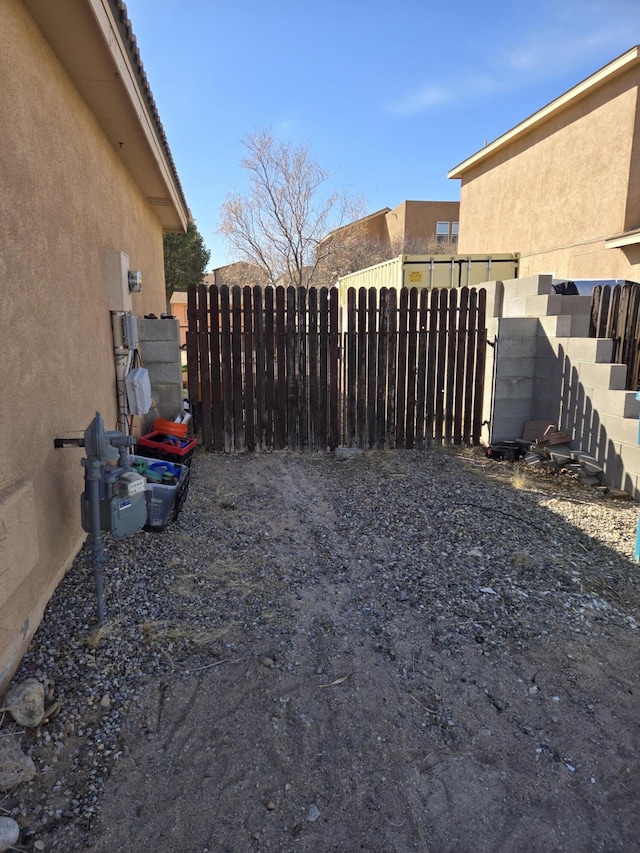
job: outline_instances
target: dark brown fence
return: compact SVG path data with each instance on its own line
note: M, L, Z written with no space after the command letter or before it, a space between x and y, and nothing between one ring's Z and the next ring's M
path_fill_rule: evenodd
M434 443L478 444L482 425L482 401L486 344L485 291L465 288L448 290L350 290L341 311L337 289L201 286L189 290L187 350L190 401L199 410L203 444L210 450L301 449L324 450L341 445L369 448L420 447Z
M593 290L590 337L611 338L613 342L612 364L627 364L626 390L638 391L640 381L640 284L630 283L623 285L597 285Z

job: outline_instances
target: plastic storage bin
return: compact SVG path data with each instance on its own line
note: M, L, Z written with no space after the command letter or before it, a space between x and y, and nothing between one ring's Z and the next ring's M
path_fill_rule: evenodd
M188 494L190 470L188 466L170 462L159 461L155 462L147 457L135 455L131 457L132 464L137 468L136 463L140 463L140 472L144 474L144 468L151 471L160 477L164 473L173 475L178 478L176 484L165 484L148 478L145 493L147 508L147 522L143 529L154 532L161 532L172 522L177 519Z
M180 438L155 431L138 438L138 455L150 458L159 459L185 465L190 466L197 442L196 438Z
M153 421L153 430L160 432L166 435L170 435L182 438L186 436L188 429L188 424L184 423L179 423L159 418L158 418Z

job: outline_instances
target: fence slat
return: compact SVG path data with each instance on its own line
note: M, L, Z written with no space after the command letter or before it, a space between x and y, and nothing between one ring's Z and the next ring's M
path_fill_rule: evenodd
M389 314L388 329L388 364L387 397L387 410L385 444L389 448L395 448L396 422L397 374L396 368L397 358L397 324L398 320L397 301L397 293L396 289L390 289L388 297Z
M406 420L405 416L406 408L407 362L407 337L408 305L409 294L407 288L402 288L400 292L398 324L398 342L396 410L396 426L395 441L396 447L405 447L406 437Z
M243 425L244 416L243 395L242 335L242 292L240 286L236 285L232 289L232 321L231 340L233 399L233 427L234 449L242 449L244 436Z
M309 446L316 451L320 450L319 443L319 388L318 365L318 292L316 288L312 288L309 293L308 307L309 315L309 334L308 351L309 373Z
M188 391L190 408L197 420L194 428L199 428L199 424L201 405L201 395L199 389L198 362L198 327L197 304L197 291L195 285L188 288L187 303L187 309L188 329L186 335L187 367Z
M463 442L468 445L471 441L471 435L474 380L476 365L477 294L477 290L471 290L469 300L469 312L467 362L465 373L465 396L463 426Z
M233 427L233 390L231 340L231 325L230 294L228 286L222 285L219 294L220 303L222 336L221 343L222 371L223 401L224 443L226 452L231 452L234 446Z
M388 288L382 287L379 294L379 326L377 356L376 385L376 425L375 446L383 449L385 440L387 364L388 338Z
M213 430L211 396L210 361L208 310L208 297L206 285L198 285L197 298L197 308L199 332L198 337L198 359L202 398L202 408L201 412L202 422L202 432L203 444L207 450L213 450Z
M275 367L276 363L274 321L274 289L270 287L265 289L264 296L265 315L264 320L265 350L265 445L269 449L276 446L275 433L276 402L275 393Z
M347 293L347 322L346 355L347 368L346 381L346 431L345 444L350 447L354 445L357 431L356 420L357 390L358 377L357 372L357 340L356 323L357 319L356 306L356 291L351 286Z
M329 354L330 404L330 426L329 431L330 449L335 449L339 444L340 439L339 416L339 402L341 394L339 384L339 351L339 332L338 323L339 319L338 302L338 290L334 289L321 288L321 299L329 301L329 317L330 331Z
M415 441L416 382L417 362L417 338L418 312L418 290L412 287L409 291L407 346L407 377L405 445L407 449L413 449Z
M449 308L447 322L447 348L445 372L446 376L444 418L444 439L446 444L452 444L454 424L455 393L456 361L457 350L456 345L456 336L458 320L458 290L453 289L448 293L449 301Z
M446 324L448 313L448 299L449 291L442 289L439 294L438 315L436 380L435 381L435 406L434 439L437 444L442 444L443 440L444 412L446 378L446 357L447 329Z
M482 430L482 418L487 342L486 315L486 289L480 289L477 293L477 320L476 325L477 329L476 342L476 372L473 393L473 418L471 440L473 445L479 444Z
M418 318L417 332L418 338L416 386L416 420L415 439L416 447L420 449L424 447L425 439L426 379L428 335L427 326L429 290L421 289L419 293Z
M426 387L426 408L425 429L428 447L433 443L436 405L436 381L437 333L439 297L440 291L434 288L431 292L429 315L428 349Z
M285 289L279 286L276 290L276 351L277 373L275 434L276 438L275 445L277 450L286 448L287 422L287 382L286 359L286 330L285 307Z
M307 289L301 286L297 291L297 326L296 345L298 380L298 445L303 449L308 447L308 387L307 364Z
M222 397L221 355L220 348L220 320L218 287L214 285L209 287L209 307L211 370L211 387L213 434L213 450L224 450L224 421Z
M296 288L292 285L287 287L286 294L286 371L287 393L287 445L290 450L295 450L298 446L298 412L297 347L296 324Z
M264 450L266 446L266 421L265 388L266 373L265 368L265 342L264 335L265 313L263 305L263 292L261 287L256 285L253 289L253 305L255 348L255 403L256 425L256 442L259 449Z
M367 435L366 448L371 448L375 446L376 413L375 409L376 401L376 371L377 361L376 357L377 345L377 291L372 288L368 293L367 333L368 339L367 366Z
M244 361L243 366L244 382L243 397L245 416L245 448L250 452L255 451L255 412L253 326L252 293L252 288L247 285L243 289L242 295L243 299L243 325Z
M324 287L320 292L320 319L319 342L319 374L320 378L319 391L319 427L318 431L319 449L324 452L328 446L328 402L329 398L328 387L328 361L329 339L329 306Z
M463 288L460 293L459 308L459 316L457 334L457 348L455 378L454 413L454 421L453 440L454 444L460 444L462 440L464 405L465 370L468 336L468 316L469 288Z
M357 424L358 446L362 449L367 448L367 377L368 373L367 368L368 343L367 338L367 290L362 286L358 292L357 347L357 372L356 411Z

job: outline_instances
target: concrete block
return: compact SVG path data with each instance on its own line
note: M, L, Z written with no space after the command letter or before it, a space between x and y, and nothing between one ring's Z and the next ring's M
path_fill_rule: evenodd
M537 318L512 317L504 317L499 320L498 327L498 339L502 338L523 339L529 337L536 337L538 332L538 322Z
M504 287L502 281L488 281L480 286L486 290L486 314L487 318L494 318L501 317L503 309Z
M586 316L590 318L592 302L592 296L587 296L565 295L560 297L562 301L562 312L574 316Z
M607 440L617 445L627 445L630 447L638 447L638 436L639 422L635 419L628 419L611 415L605 415L601 419Z
M596 388L598 387L613 390L625 390L627 369L625 365L580 363L575 365L578 373L580 383L586 386Z
M157 384L169 384L173 383L181 387L182 385L182 371L179 363L169 364L154 364L152 363L147 366L152 387Z
M588 337L590 328L590 315L571 315L571 336L576 337ZM572 297L576 299L583 297Z
M536 370L536 362L534 358L530 357L519 358L515 357L511 358L503 356L502 349L500 348L496 365L495 366L495 373L496 377L505 378L512 377L519 378L534 377Z
M552 293L552 275L535 275L526 277L504 281L505 295L513 295L525 297L533 295L542 295Z
M512 376L508 377L497 378L495 385L495 400L509 400L524 399L531 400L533 393L534 381L533 377Z
M625 473L640 474L640 448L637 444L633 446L622 444L619 447L619 454Z
M502 337L498 339L498 358L520 358L535 357L537 350L537 337L528 336L523 338L521 337Z
M531 398L520 398L506 399L506 398L496 402L493 413L494 417L498 416L505 416L511 418L523 418L527 423L529 418L529 414L531 410Z
M559 381L564 377L565 369L564 359L557 358L538 358L536 361L535 373L537 378L554 379Z
M179 324L177 319L143 319L138 320L139 337L141 342L150 341L179 341Z
M524 424L529 418L514 417L506 416L493 417L491 428L491 442L513 440L517 439L521 436Z
M153 363L180 363L181 359L180 354L179 344L177 340L165 341L158 341L155 340L142 342L141 349L143 361L146 367Z
M533 386L533 396L536 400L555 401L559 402L562 398L562 384L560 380L553 378L546 378L536 375Z
M531 317L538 317L552 315L557 315L568 312L563 311L563 297L555 293L525 297L525 311L524 316Z
M594 409L602 415L612 414L624 418L634 418L636 419L640 417L640 401L636 400L635 392L623 390L613 390L601 388L595 388L591 396L591 400Z
M174 384L157 384L153 386L152 395L156 406L160 412L161 417L172 419L183 410L183 396L181 387Z
M572 452L570 448L567 444L559 444L557 445L549 446L547 450L551 458L555 461L561 464L567 463L572 460Z
M560 315L556 316L548 316L539 318L540 327L539 334L551 338L567 338L571 336L572 320L571 315Z
M505 295L503 302L503 306L502 313L504 318L523 318L528 316L526 312L527 302L526 297L510 296Z
M546 420L558 424L560 417L560 400L557 398L550 400L539 399L534 395L532 402L532 417L536 419Z
M599 363L610 363L613 347L613 340L604 338L599 339L593 338L571 338L567 340L566 351L567 356L573 361Z

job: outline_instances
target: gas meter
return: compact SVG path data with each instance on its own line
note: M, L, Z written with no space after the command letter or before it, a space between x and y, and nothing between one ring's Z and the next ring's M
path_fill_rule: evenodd
M100 524L101 530L109 531L116 538L121 538L139 531L147 521L147 511L145 491L146 479L136 472L117 467L103 466L99 490ZM82 527L87 532L91 532L90 507L86 490L82 496Z
M108 531L116 538L122 538L138 531L146 524L147 512L145 491L146 479L135 471L129 461L127 449L135 440L116 431L105 431L101 417L98 413L85 433L84 445L87 451L87 459L82 460L85 470L86 487L81 499L81 518L83 529L87 532L92 533L97 515L92 515L92 505L97 500L99 507L99 522L101 530ZM98 486L97 490L90 485L96 481Z

